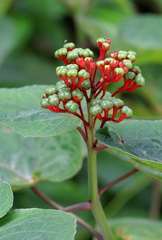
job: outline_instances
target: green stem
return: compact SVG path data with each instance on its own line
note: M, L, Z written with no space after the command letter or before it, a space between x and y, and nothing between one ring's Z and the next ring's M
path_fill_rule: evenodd
M88 173L89 193L89 197L92 204L92 212L96 221L99 225L102 230L104 237L105 240L112 240L114 239L109 225L106 217L102 207L100 201L98 193L98 189L97 170L97 164L96 157L97 153L94 147L94 140L95 142L94 133L94 129L93 118L92 118L89 113L89 125L87 128L88 138L87 142L88 158Z

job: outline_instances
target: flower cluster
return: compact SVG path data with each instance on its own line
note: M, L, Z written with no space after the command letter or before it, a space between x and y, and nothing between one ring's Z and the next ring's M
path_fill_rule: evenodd
M65 65L56 68L56 76L62 80L57 82L55 86L50 87L46 89L41 102L42 107L50 110L54 112L66 113L70 113L75 115L84 121L86 121L84 117L82 106L82 100L85 99L89 108L89 113L95 120L98 119L103 122L110 121L119 122L126 118L131 118L133 111L125 105L123 101L115 97L115 95L124 91L132 91L139 87L143 86L145 82L144 78L139 67L133 64L136 59L136 53L132 51L116 51L110 54L107 58L106 54L110 47L111 42L109 39L101 38L96 40L100 52L98 60L94 62L94 54L90 49L76 48L74 43L65 43L62 48L58 49L55 53L55 57L63 61ZM110 84L120 81L124 83L112 93L107 92L107 89ZM96 80L96 72L100 72L100 76L99 80Z

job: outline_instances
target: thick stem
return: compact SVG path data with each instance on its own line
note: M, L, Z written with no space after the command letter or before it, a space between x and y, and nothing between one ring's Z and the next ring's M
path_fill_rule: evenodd
M94 127L93 118L92 118L89 113L89 126L87 127L88 137L87 145L88 155L88 174L89 192L89 196L92 206L92 212L96 221L99 225L102 230L103 235L105 240L112 240L114 239L109 225L106 217L102 207L100 201L98 193L98 189L97 170L96 151L94 147L94 140L95 142L94 135Z

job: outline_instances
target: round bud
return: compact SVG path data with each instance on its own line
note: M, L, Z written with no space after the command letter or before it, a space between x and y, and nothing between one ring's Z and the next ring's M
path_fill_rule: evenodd
M65 106L65 107L69 112L73 113L77 111L79 106L78 105L77 103L72 100L71 100L67 102Z
M97 44L100 43L104 43L105 41L105 39L103 38L99 38L96 40Z
M49 106L48 99L49 98L43 98L40 103L42 107L45 107Z
M78 97L76 98L80 101L83 97L84 96L82 92L80 90L76 89L77 90L72 91L72 97Z
M76 64L68 64L66 67L66 69L74 69L78 70L79 68L80 67Z
M136 84L140 86L143 86L145 84L145 80L142 74L141 75L140 73L136 75L135 80Z
M117 75L124 75L124 71L123 68L118 68L118 67L114 69L114 71L116 74Z
M65 76L67 71L66 67L64 66L59 66L61 67L57 67L56 70L56 74L58 77L63 76Z
M136 65L135 64L132 68L132 71L136 73L136 74L141 73L141 69Z
M79 53L79 55L85 57L89 57L89 51L83 49L83 51L82 49Z
M112 100L114 106L119 107L123 106L124 104L124 102L120 99L113 97Z
M84 49L88 52L88 57L93 57L94 55L93 51L92 51L88 48Z
M98 104L95 105L91 107L90 108L90 114L94 116L95 116L103 111L102 110L102 109L100 105Z
M123 62L126 67L126 68L131 69L132 69L132 67L133 65L131 60L125 59L124 58Z
M67 76L70 77L77 77L78 71L75 69L68 69L67 72Z
M65 48L69 51L69 50L73 50L75 48L75 44L71 42L67 43L66 43L62 46Z
M61 89L58 94L59 98L64 101L65 100L70 99L71 98L71 94L69 90L63 89Z
M86 80L82 82L81 87L87 89L87 90L91 88L91 85L90 80Z
M101 100L100 98L96 98L96 99L91 100L90 105L93 106L97 105L98 103L100 106Z
M57 90L56 86L52 86L54 87L50 87L45 90L45 93L48 95L54 94L58 91Z
M134 51L128 51L128 53L127 58L131 60L132 61L134 61L136 59L137 55Z
M125 113L126 115L126 117L132 117L133 113L132 109L128 108L130 107L124 106L123 106L121 110L121 113Z
M65 48L61 48L57 50L54 54L55 57L58 58L63 55L65 55L66 57L67 53L67 49Z
M101 60L96 62L96 66L99 67L106 65L105 64L104 60Z
M58 105L59 103L59 99L57 94L52 94L54 95L50 95L48 98L48 101L50 105Z
M100 104L101 108L103 109L107 109L112 108L114 104L112 103L114 102L109 99L105 100L107 99L103 100L102 100Z
M90 76L90 74L85 70L83 69L78 72L78 77L83 77L84 79L88 79Z
M69 51L67 55L67 59L70 60L70 61L78 58L78 53L77 52L73 50L74 51Z
M134 72L130 71L128 71L124 76L124 77L126 80L130 79L134 79L136 75Z
M121 59L125 59L127 56L128 52L126 51L119 51L118 54L118 59L120 60Z
M105 58L104 62L105 62L106 65L110 64L111 61L115 59L108 57L110 58Z
M67 89L69 89L63 80L61 80L56 83L56 87L58 91L64 88Z

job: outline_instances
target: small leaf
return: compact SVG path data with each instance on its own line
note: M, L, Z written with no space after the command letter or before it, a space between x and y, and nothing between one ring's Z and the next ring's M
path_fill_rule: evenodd
M76 130L69 132L65 134L47 138L23 138L22 136L11 131L11 129L4 127L0 127L0 140L1 144L0 153L0 177L11 184L14 189L19 188L28 187L39 181L43 180L47 180L57 182L63 181L73 176L80 170L82 163L80 136Z
M143 219L120 218L118 219L111 220L112 229L114 233L115 237L115 239L122 240L161 240L162 238L162 230L161 223L162 222L158 221Z
M149 174L154 177L162 179L162 121L160 120L155 121L147 120L126 120L120 123L115 123L107 124L109 131L107 127L100 129L96 132L96 136L99 141L108 146L111 151L116 154L120 157L134 165L138 169Z
M162 18L159 14L159 16L155 15L138 15L122 23L119 27L120 38L127 42L127 43L132 44L138 47L146 49L162 49L162 31L160 27L162 24Z
M33 239L62 240L73 240L76 230L75 231L76 226L76 222L73 216L67 213L56 210L33 209L23 209L19 210L15 210L7 214L0 222L0 236L5 240L29 239Z
M9 210L12 207L13 203L13 195L11 187L8 183L3 181L0 178L0 218L4 216Z
M0 122L12 128L16 132L26 137L42 137L53 136L61 134L74 129L80 124L80 120L70 114L60 114L52 112L46 109L41 109L40 102L41 98L44 91L47 86L33 85L35 86L25 86L27 87L9 89L5 88L0 89L0 97L1 107L0 118Z

